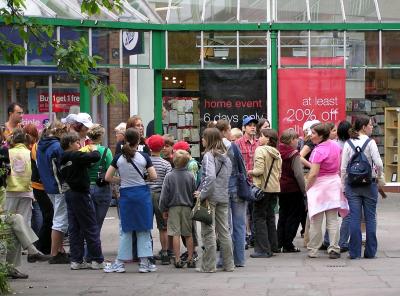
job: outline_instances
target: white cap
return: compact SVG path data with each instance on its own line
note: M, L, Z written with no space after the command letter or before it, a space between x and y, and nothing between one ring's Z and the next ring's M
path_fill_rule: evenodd
M76 120L77 114L70 114L66 117L61 119L61 123L66 124L70 124L74 122L76 122Z
M303 132L307 135L311 135L311 128L312 126L320 123L320 121L318 120L312 120L310 121L306 121L303 125Z
M124 134L126 130L126 123L124 122L122 122L116 126L114 130L115 130L115 132L119 133Z
M93 125L92 119L90 115L87 113L80 113L76 115L75 121L79 123L81 123L88 128L91 128Z

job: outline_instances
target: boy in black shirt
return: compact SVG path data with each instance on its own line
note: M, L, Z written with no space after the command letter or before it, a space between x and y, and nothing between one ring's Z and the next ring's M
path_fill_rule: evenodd
M60 168L61 174L68 186L68 190L65 193L68 214L70 242L71 264L71 269L74 270L90 268L93 269L102 269L104 258L102 254L99 228L97 226L95 210L89 191L90 185L90 181L87 169L90 165L99 161L101 156L94 145L90 147L90 152L87 153L79 151L80 143L78 134L76 132L67 134L61 138L61 148L65 151L61 159ZM92 258L86 258L87 263L83 261L84 251L84 240L86 241L88 250Z

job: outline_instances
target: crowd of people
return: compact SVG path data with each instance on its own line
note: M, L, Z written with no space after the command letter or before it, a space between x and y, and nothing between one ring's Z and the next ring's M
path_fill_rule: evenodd
M189 142L175 141L171 135L149 135L145 139L143 122L140 116L133 116L115 128L117 143L115 150L103 145L105 130L100 124L95 124L88 113L71 114L61 120L50 123L40 133L33 124L21 125L23 106L13 102L8 109L8 120L1 129L0 166L0 200L1 218L8 221L15 234L17 247L7 254L7 262L11 264L10 277L17 278L29 277L17 269L21 260L21 248L27 249L27 262L46 261L51 264L69 264L71 270L94 269L120 273L125 272L125 263L134 260L139 262L138 271L144 273L157 271L157 261L164 265L173 264L175 268L197 268L201 272L213 273L220 269L229 272L246 265L245 249L255 247L250 258L269 258L279 253L297 253L301 250L293 243L300 227L309 258L319 257L321 249L326 249L330 259L336 259L349 250L349 259L375 258L377 249L376 226L376 208L379 186L384 186L382 161L375 141L370 138L373 126L369 117L358 117L353 124L343 121L338 124L315 121L304 123L302 136L293 129L288 129L278 134L267 119L244 118L242 129L234 128L225 119L209 123L202 135L203 152L200 163L191 156ZM115 262L105 263L101 245L100 233L113 196L117 199L119 218L119 245ZM197 223L190 217L196 201L207 204L211 211L212 224L201 223L201 241L197 234ZM352 165L361 152L371 170L361 183L356 183L353 178ZM262 192L260 199L249 201L238 189L240 181L246 179ZM154 250L152 234L154 216L161 244L161 251ZM362 255L361 220L366 223L366 246ZM69 254L64 248L65 235L69 240ZM187 252L181 253L181 240ZM279 219L275 221L278 207Z

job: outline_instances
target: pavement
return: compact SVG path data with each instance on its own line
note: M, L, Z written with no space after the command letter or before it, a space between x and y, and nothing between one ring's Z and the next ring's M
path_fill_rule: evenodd
M400 199L398 194L389 193L387 199L381 200L378 205L378 235L379 249L377 259L349 260L346 253L338 260L329 259L327 254L320 250L320 258L309 259L299 235L294 242L303 252L292 254L279 254L271 258L256 259L248 258L252 249L248 250L246 267L238 268L233 272L219 271L213 274L198 273L193 269L175 269L172 265L166 266L158 265L158 272L143 274L137 272L137 263L126 264L127 272L123 274L106 274L101 271L85 270L71 271L68 265L51 265L47 263L25 263L19 268L30 275L28 280L10 280L14 295L152 295L173 296L177 295L194 296L254 296L259 295L296 296L345 296L349 295L368 296L400 295ZM118 218L115 208L110 208L102 232L103 251L107 261L113 261L116 255L118 246ZM154 231L154 251L158 252L160 244Z

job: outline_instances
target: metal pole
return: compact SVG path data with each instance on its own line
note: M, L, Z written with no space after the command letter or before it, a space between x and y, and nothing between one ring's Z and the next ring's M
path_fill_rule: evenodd
M52 88L53 88L52 83L52 75L49 75L48 80L48 102L49 118L50 122L53 122L53 108L52 99L53 95Z

